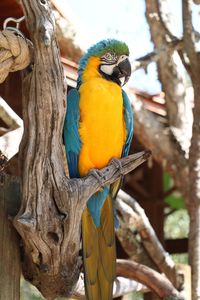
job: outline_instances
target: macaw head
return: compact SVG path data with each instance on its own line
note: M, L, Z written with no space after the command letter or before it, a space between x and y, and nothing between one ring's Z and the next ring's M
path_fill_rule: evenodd
M109 40L104 40L91 47L84 56L80 59L79 66L78 75L79 73L78 81L78 85L92 78L102 77L107 80L113 81L119 85L122 86L127 82L131 74L131 65L129 59L129 50L127 45L123 42L113 39L107 39Z

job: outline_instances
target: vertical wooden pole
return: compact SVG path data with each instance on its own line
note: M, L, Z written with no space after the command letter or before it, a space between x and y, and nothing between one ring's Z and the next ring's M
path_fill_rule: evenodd
M9 220L9 216L11 217L15 215L18 209L20 200L19 182L20 181L13 177L4 174L0 176L0 300L20 300L20 280L21 270L20 261L19 244L19 240L18 235L12 224L11 220Z

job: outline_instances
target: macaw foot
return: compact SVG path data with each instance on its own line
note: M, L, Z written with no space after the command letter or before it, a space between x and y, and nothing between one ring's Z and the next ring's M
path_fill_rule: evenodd
M111 158L113 159L109 162L112 164L119 170L121 176L122 175L123 175L122 169L122 165L120 160L116 158Z
M101 187L100 190L101 191L103 191L104 187L103 186L104 179L101 171L97 169L92 169L91 171L90 169L89 175L91 175L95 177L99 183Z

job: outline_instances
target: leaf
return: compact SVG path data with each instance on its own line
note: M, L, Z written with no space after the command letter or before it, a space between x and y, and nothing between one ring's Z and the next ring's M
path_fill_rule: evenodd
M169 196L164 199L165 203L169 205L171 208L176 209L184 209L185 207L184 199L181 197L177 197L177 196L173 194Z

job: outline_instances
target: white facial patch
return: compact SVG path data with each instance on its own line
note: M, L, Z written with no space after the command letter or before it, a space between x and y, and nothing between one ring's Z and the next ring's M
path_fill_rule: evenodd
M119 79L122 87L125 83L125 76L124 76L120 78Z
M110 65L104 64L100 66L100 70L104 73L108 75L112 75L114 67L117 65L115 64Z

